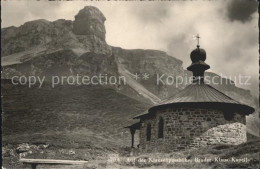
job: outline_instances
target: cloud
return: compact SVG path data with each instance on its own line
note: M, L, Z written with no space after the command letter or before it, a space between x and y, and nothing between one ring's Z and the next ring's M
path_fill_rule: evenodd
M1 13L2 21L2 25L3 27L12 26L18 26L22 25L25 21L29 21L37 19L41 19L54 20L56 16L56 9L59 8L61 4L53 1L53 2L42 1L42 2L21 1L3 1L2 3L1 1L2 9Z
M228 3L227 10L227 14L228 18L232 21L239 21L244 22L248 21L252 19L251 15L255 12L257 11L258 5L257 1L255 0L232 0Z
M145 5L145 7L141 5L138 5L134 6L134 16L138 17L138 19L142 21L144 24L147 23L158 23L163 22L164 19L170 16L170 10L171 6L166 3L162 3L159 5L156 3L149 3ZM133 11L130 7L131 11L129 12L133 12Z

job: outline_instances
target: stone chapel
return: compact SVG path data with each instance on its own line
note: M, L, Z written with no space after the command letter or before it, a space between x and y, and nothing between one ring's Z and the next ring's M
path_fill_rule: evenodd
M125 128L129 128L132 136L132 147L134 147L134 135L136 130L140 130L139 133L140 143L138 147L143 152L168 152L200 147L209 145L226 144L235 145L243 143L247 141L246 130L246 116L254 112L254 108L239 102L233 99L204 82L204 72L211 67L205 63L206 57L206 51L198 46L191 52L190 56L192 63L187 69L193 73L193 83L189 85L181 91L171 98L164 101L160 104L150 108L147 112L133 118L141 120L139 122Z

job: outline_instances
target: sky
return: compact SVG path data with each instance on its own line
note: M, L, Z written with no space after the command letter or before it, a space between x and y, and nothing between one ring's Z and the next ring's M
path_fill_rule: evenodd
M207 51L207 58L206 63L211 66L210 71L229 78L233 80L240 75L243 76L250 76L250 81L251 85L237 85L240 87L251 89L253 95L258 95L259 76L258 31L258 3L254 0L212 0L190 1L174 1L170 2L158 1L148 2L150 1L116 2L111 2L98 1L94 2L88 1L55 1L51 2L47 1L1 1L2 9L1 11L2 27L15 26L20 26L25 22L37 19L45 19L51 21L62 19L74 20L74 16L85 6L89 5L96 6L103 13L106 18L105 26L106 28L106 40L109 45L121 47L127 49L155 49L165 51L170 55L183 61L183 67L185 68L191 64L190 53L196 46L196 41L191 37L199 32L200 38L200 46Z

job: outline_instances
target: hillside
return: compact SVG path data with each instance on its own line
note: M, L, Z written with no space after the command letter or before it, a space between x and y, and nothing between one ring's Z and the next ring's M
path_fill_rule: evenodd
M2 80L3 101L2 104L4 110L2 122L3 126L3 147L7 149L14 149L23 143L28 143L32 145L48 145L52 148L57 148L69 150L70 149L89 149L92 153L86 155L85 159L90 159L101 154L105 154L118 150L118 148L126 145L130 145L129 133L123 127L134 122L131 115L136 115L139 111L144 111L149 105L137 101L121 94L110 88L99 86L89 86L85 87L79 86L60 86L53 89L47 84L41 88L30 88L23 86L13 86L9 80ZM59 151L56 149L55 154ZM120 104L117 103L120 99Z
M59 86L53 89L48 84L40 89L36 88L29 89L23 86L13 86L9 80L3 80L3 85L2 89L3 93L3 104L4 109L3 124L4 144L8 139L8 143L19 143L26 142L26 138L22 138L23 134L24 136L37 134L34 139L36 139L41 142L43 135L39 135L40 133L51 132L70 132L83 130L90 131L90 133L98 133L112 140L118 137L122 139L126 138L124 126L133 122L132 115L145 110L149 105L135 100L125 96L113 90L113 89L101 86L89 86L85 87L79 86ZM8 137L16 136L21 135L21 138L17 140L9 140ZM120 98L120 104L117 103ZM122 140L123 143L128 140ZM114 140L116 144L119 142ZM43 139L48 142L48 139ZM92 99L95 97L99 99Z

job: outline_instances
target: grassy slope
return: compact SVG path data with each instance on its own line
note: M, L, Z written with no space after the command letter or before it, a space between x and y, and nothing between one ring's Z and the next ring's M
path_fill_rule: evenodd
M4 113L3 116L3 146L11 145L16 146L21 143L38 144L48 144L54 148L67 148L80 149L89 148L98 152L103 152L99 149L109 150L113 151L122 146L130 145L129 132L122 127L133 123L132 116L146 109L149 105L142 103L116 92L115 90L101 86L62 86L52 89L47 85L41 89L35 88L30 89L25 86L12 86L9 81L2 81L3 104L2 104Z

